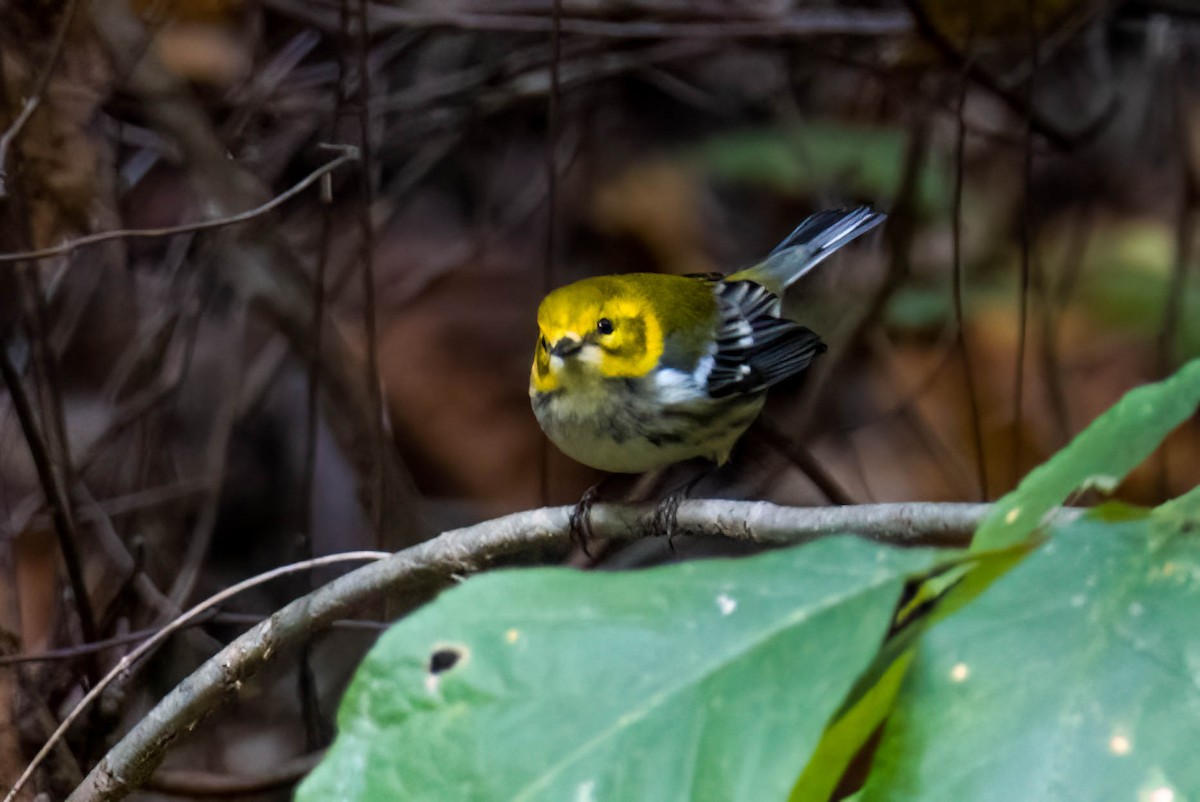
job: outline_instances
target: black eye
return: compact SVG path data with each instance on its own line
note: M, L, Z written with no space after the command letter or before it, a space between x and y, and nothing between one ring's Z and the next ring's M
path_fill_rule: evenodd
M612 321L607 318L600 318L596 326L598 332L605 335L613 333L614 327Z

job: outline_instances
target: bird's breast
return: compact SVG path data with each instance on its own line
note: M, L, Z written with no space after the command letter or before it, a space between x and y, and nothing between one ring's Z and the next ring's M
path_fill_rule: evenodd
M712 400L702 388L675 375L658 373L635 379L613 379L586 392L564 388L552 393L531 392L532 407L542 428L558 448L578 462L606 471L635 474L699 456L723 463L735 442L762 409L762 396Z

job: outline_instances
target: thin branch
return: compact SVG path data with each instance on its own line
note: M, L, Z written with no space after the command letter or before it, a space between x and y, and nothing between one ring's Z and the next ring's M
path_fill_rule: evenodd
M938 339L941 350L934 358L934 364L923 376L912 382L897 365L892 346L884 332L878 331L867 340L872 358L883 367L888 382L897 389L898 399L889 407L876 413L853 426L845 427L839 434L879 424L894 416L916 440L952 490L952 497L960 498L969 497L972 492L970 478L972 467L962 457L958 449L946 441L944 434L929 422L920 402L939 380L943 372L958 356L959 349L954 329L952 325Z
M1190 262L1195 243L1195 215L1200 203L1200 186L1197 182L1197 167L1190 155L1194 133L1189 124L1189 109L1181 77L1180 57L1177 52L1173 71L1174 113L1182 181L1181 194L1174 224L1174 258L1166 295L1163 300L1162 324L1157 342L1157 372L1160 377L1170 373L1176 360L1177 343L1180 325L1183 319ZM1157 456L1157 481L1159 498L1170 499L1169 444L1164 442Z
M85 520L101 515L112 517L134 514L191 499L204 491L206 484L201 481L181 481L169 485L147 488L107 499L97 500L97 505L93 510L85 509L80 511L80 517Z
M1071 415L1065 387L1063 362L1060 353L1059 334L1061 310L1056 291L1060 282L1059 277L1070 272L1071 266L1060 268L1055 276L1050 275L1043 261L1039 259L1033 263L1032 281L1038 315L1039 365L1042 382L1046 390L1049 410L1055 425L1057 442L1049 444L1054 452L1066 444L1071 435ZM1068 234L1069 246L1064 256L1068 263L1081 260L1086 252L1087 230L1084 225L1069 225Z
M958 104L958 122L954 149L955 171L952 205L952 292L957 344L961 360L968 403L974 444L981 498L987 500L989 491L979 401L969 353L965 326L962 249L962 214L966 140L965 111L968 86L967 75L960 77Z
M0 374L8 390L51 513L79 618L83 641L97 640L97 628L84 577L78 546L80 539L66 490L55 471L52 458L36 421L31 401L7 349L0 342Z
M321 222L312 290L311 348L306 365L305 418L298 524L297 551L301 559L313 558L313 513L318 441L320 430L320 398L322 335L325 321L326 291L334 228L334 216L331 180L327 177L319 195ZM314 748L324 738L326 726L322 715L311 659L311 643L305 643L298 661L297 683L304 723L307 747ZM337 48L338 86L334 94L330 138L334 139L342 114L348 77L343 49ZM310 573L300 578L305 591L311 593L316 586ZM343 15L349 14L344 0L342 6Z
M48 88L51 77L63 53L67 33L75 18L79 5L78 0L68 0L51 45L50 53L29 97L24 103L21 111L10 127L0 138L0 200L6 196L7 182L7 175L5 167L8 151L34 112L40 105Z
M243 591L260 585L282 576L340 562L371 560L378 560L391 556L384 552L358 551L325 556L280 567L242 581L205 599L168 624L128 654L79 701L31 761L4 798L4 802L13 802L21 789L74 722L106 688L116 680L128 674L141 657L158 647L168 636L188 626L209 610ZM262 632L262 625L251 631ZM266 632L270 630L270 620L267 620Z
M1188 270L1195 239L1194 215L1200 203L1200 184L1197 179L1197 167L1189 157L1190 146L1194 136L1188 118L1187 98L1181 88L1180 67L1176 62L1174 77L1174 114L1182 181L1181 192L1174 222L1174 258L1163 310L1160 332L1157 342L1157 371L1159 376L1166 376L1171 372L1176 360L1177 339L1186 294Z
M798 442L772 421L762 415L755 423L754 427L760 430L755 441L783 456L795 468L832 504L841 506L853 504L854 500L835 477L814 457L806 445Z
M386 459L385 412L379 365L379 357L375 265L376 241L372 213L375 198L373 144L371 138L372 105L369 56L370 46L370 18L367 0L358 0L358 19L357 40L359 145L362 157L359 171L360 195L358 201L359 223L362 239L360 243L360 262L363 293L363 322L366 346L365 378L372 415L372 478L375 489L369 503L369 515L376 537L384 543L385 524L383 499L387 490L383 467Z
M1018 302L1018 332L1017 350L1014 369L1013 422L1011 441L1011 486L1015 487L1020 480L1022 456L1025 372L1028 332L1029 301L1031 282L1031 265L1033 242L1032 199L1034 146L1034 131L1033 111L1036 102L1037 76L1040 61L1039 42L1033 0L1026 0L1025 8L1030 66L1026 87L1026 110L1025 141L1022 156L1022 182L1020 244L1020 282Z
M160 626L146 628L94 642L31 653L19 653L11 655L0 655L0 668L23 664L68 660L118 647L141 642L162 631ZM210 615L200 616L189 622L188 627L197 627L209 624L227 624L253 626L262 622L267 616L227 612L223 613L212 610ZM343 630L377 633L387 628L388 624L379 621L351 620L332 621L331 628ZM219 645L213 652L223 647Z
M105 568L105 573L125 578L120 584L129 583L136 594L149 609L156 611L161 620L168 621L181 613L181 608L171 602L146 573L140 569L139 563L129 551L124 541L118 534L110 519L102 510L85 482L77 479L73 491L83 503L84 508L91 512L92 527L91 538L110 563ZM96 601L99 608L104 610L112 600L99 592Z
M755 19L733 18L726 15L691 21L676 21L637 19L614 21L563 15L561 29L563 33L600 38L625 39L707 39L720 40L736 38L779 39L807 37L858 36L862 37L903 36L912 33L913 25L908 15L889 11L854 11L831 9L806 9L795 13ZM525 33L549 33L555 24L550 14L520 14L419 11L376 3L370 5L371 22L379 30L396 27L409 29L444 28L473 31ZM299 3L294 0L268 0L268 6L328 30L336 30L335 23L311 3Z
M553 289L555 281L557 249L559 175L557 153L560 137L560 111L562 46L561 39L562 5L561 0L553 0L551 37L550 84L546 106L547 136L546 169L548 182L546 232L543 268L543 294L547 294ZM540 450L539 497L544 505L549 504L551 491L550 470L551 451L549 441L544 439Z
M569 546L572 505L522 512L446 533L345 575L285 607L234 641L175 688L105 756L67 802L112 802L145 784L175 737L201 719L269 661L298 648L316 632L367 604L418 588L428 589L453 576L480 570L507 556ZM962 546L992 507L984 504L884 504L841 507L789 508L762 502L699 500L679 504L676 535L723 536L772 545L795 544L834 534L850 533L898 545ZM636 539L658 531L652 522L655 505L598 504L591 511L591 525L596 535L606 539ZM1063 509L1055 520L1071 520L1080 511Z
M909 132L899 181L883 232L888 252L888 261L886 275L857 314L848 336L821 359L818 370L806 385L795 429L810 436L816 424L818 404L826 398L826 388L839 369L858 349L870 328L879 324L884 310L891 299L909 277L911 264L911 249L918 213L921 172L928 148L929 116L919 112Z
M25 101L19 114L10 126L0 137L0 199L7 196L7 171L5 166L8 152L18 135L40 104L41 97L35 94Z
M259 179L229 157L225 143L217 136L209 112L185 83L165 67L155 50L147 47L149 33L124 0L92 0L88 8L96 33L120 73L125 74L125 88L141 101L140 108L150 127L175 146L188 170L198 199L216 215L235 214L260 202L266 195ZM294 352L303 358L312 346L312 273L303 267L306 261L276 227L260 222L223 230L214 242L217 257L214 261L219 278L249 299L286 338ZM323 323L320 358L323 395L329 412L326 418L341 450L353 467L360 498L367 507L378 494L373 479L372 444L376 439L372 422L375 412L362 385L362 357L354 351L345 332L328 315ZM383 501L389 526L385 536L390 546L410 543L419 537L414 482L395 449L387 449L384 470L387 488Z
M60 539L76 608L79 612L82 640L86 642L100 636L93 612L97 600L92 597L83 574L72 563L82 566L81 550L84 543L78 523L78 511L71 491L76 479L63 405L63 393L58 360L52 344L52 325L46 292L43 287L41 272L35 264L27 262L18 266L18 277L25 304L25 325L30 345L30 364L32 381L40 407L40 448L44 449L55 486L53 492L46 488L48 502L59 517L54 523ZM23 244L28 245L33 238L33 219L23 200L16 207L24 229ZM85 660L84 667L89 680L99 676L100 666L92 660Z
M19 653L11 655L0 655L0 668L31 663L51 662L72 659L143 641L161 631L161 627L151 627L104 639L79 645L29 653ZM200 617L192 621L190 625L197 626L209 623L215 616Z
M1117 95L1113 93L1093 118L1074 130L1066 130L1045 115L1018 92L1006 86L990 72L971 57L969 40L965 51L960 51L956 44L943 33L929 16L920 0L904 0L921 35L951 65L959 68L973 81L993 94L1015 113L1024 118L1035 131L1060 150L1068 151L1087 144L1100 134L1115 117L1120 105Z
M181 609L190 598L198 580L211 543L218 518L222 486L226 475L230 442L236 423L243 372L242 342L246 326L247 310L244 302L234 301L221 335L226 342L217 344L226 350L219 379L222 394L214 409L208 440L203 449L203 480L206 486L200 498L199 509L193 520L183 553L179 557L180 570L173 580L168 595L171 604Z
M340 145L325 145L330 149L340 151L341 155L318 168L292 187L263 204L239 213L197 222L159 228L141 229L122 229L92 234L51 247L23 252L0 254L0 264L11 263L29 260L40 260L63 255L83 247L120 239L150 239L215 229L249 221L268 213L305 191L323 176L346 164L360 160L358 150L352 146Z

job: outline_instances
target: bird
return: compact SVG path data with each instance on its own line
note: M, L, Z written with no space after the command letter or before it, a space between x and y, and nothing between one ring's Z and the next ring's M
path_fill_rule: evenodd
M760 414L769 388L804 371L826 347L817 333L782 314L781 296L791 285L840 248L881 224L887 216L866 205L857 208L820 211L806 218L758 265L730 274L673 275L637 272L589 277L553 290L541 301L537 314L538 333L528 387L532 408L540 427L559 450L582 464L608 473L645 473L699 456L719 466L727 462L736 442Z

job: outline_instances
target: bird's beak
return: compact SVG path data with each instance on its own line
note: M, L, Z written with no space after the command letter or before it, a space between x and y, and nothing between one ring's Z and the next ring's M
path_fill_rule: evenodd
M582 348L583 344L582 340L570 335L561 338L551 346L550 351L552 355L564 358L576 353Z

